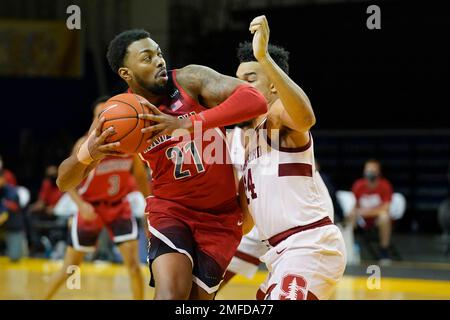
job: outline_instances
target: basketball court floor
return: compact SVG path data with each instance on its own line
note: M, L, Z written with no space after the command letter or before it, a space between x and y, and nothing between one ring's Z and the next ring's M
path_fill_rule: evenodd
M367 275L346 275L339 285L333 298L341 300L356 300L379 299L395 300L416 299L450 299L450 279L444 280L385 277L381 276L380 289L369 290L367 284ZM62 266L62 261L53 261L42 259L24 259L18 263L11 263L6 257L0 257L0 299L41 299L50 275ZM69 289L64 285L54 299L83 299L94 300L99 299L103 300L130 299L131 297L126 269L121 265L103 262L101 263L84 263L81 268L80 289ZM252 281L240 276L235 277L217 296L217 300L241 299L246 300L253 300L259 284L264 280L266 272L261 270ZM151 299L153 295L153 290L146 285L146 299ZM149 278L149 272L145 265L141 265L146 280ZM441 269L450 270L448 265L440 264L436 270ZM434 272L429 270L430 275Z

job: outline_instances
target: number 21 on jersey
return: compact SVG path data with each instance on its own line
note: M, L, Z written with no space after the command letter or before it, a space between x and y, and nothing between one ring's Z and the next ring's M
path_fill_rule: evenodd
M199 153L196 145L194 141L191 141L182 148L178 146L171 147L166 150L166 157L170 160L174 160L175 165L174 167L174 171L173 175L176 180L192 176L192 172L188 169L184 170L182 168L186 154L189 153L191 154L194 161L197 173L200 173L205 171L204 165L203 165L201 157Z

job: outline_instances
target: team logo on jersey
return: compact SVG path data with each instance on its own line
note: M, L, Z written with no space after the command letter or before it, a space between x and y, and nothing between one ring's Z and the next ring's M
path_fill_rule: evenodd
M180 90L176 89L173 91L174 92L170 94L170 98L172 98L172 99L176 97L179 93L179 91Z
M303 277L298 275L288 274L283 277L281 285L281 289L282 293L280 295L280 300L305 300L307 296L307 280Z

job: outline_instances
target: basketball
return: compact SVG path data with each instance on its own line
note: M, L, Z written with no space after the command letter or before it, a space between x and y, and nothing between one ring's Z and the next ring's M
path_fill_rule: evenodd
M124 93L112 97L105 103L99 115L99 119L105 117L105 121L101 129L102 132L112 126L116 133L110 136L106 140L107 143L120 142L120 146L116 150L129 154L132 154L141 152L145 146L146 142L152 135L152 133L142 134L141 129L151 125L151 121L137 118L139 114L148 113L152 111L144 104L148 101L146 99L138 95L130 93Z

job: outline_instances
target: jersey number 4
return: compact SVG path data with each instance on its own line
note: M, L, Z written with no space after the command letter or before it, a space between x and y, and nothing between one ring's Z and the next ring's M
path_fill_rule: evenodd
M189 169L183 170L182 166L184 162L185 156L187 153L191 153L193 159L195 164L197 173L200 173L205 171L203 163L198 151L198 150L194 141L191 141L182 148L178 146L171 147L166 150L166 155L169 160L176 158L175 159L174 173L173 174L175 179L182 179L191 176L191 172Z
M243 182L246 190L247 191L250 193L252 199L256 199L257 198L257 194L255 191L255 186L253 182L252 176L251 169L248 169L247 172L247 176L244 174L242 178L243 178ZM250 203L250 199L248 198L247 197L247 201L248 205Z

